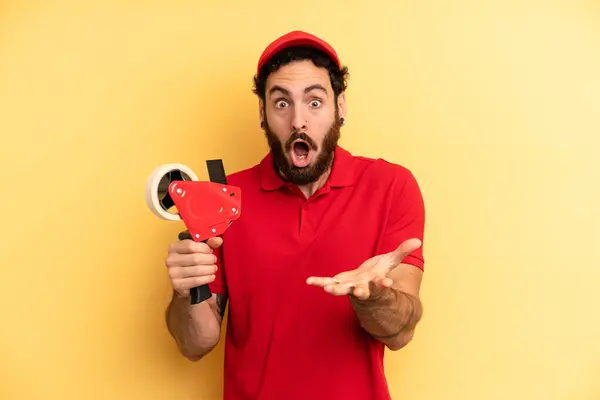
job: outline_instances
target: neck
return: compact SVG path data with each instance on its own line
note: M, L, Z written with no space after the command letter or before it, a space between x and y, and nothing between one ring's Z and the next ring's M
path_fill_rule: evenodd
M298 185L299 188L308 199L315 193L322 187L323 187L329 176L331 172L331 166L318 180L312 183L305 185Z

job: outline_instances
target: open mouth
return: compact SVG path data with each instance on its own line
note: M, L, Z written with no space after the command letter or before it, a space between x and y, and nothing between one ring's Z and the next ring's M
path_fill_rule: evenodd
M291 152L291 156L293 164L297 167L304 167L309 164L311 156L311 149L307 142L300 140L296 140L292 145Z

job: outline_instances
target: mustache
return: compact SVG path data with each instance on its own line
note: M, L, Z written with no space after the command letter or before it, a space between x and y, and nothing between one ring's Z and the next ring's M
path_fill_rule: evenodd
M317 151L318 147L316 143L304 132L293 132L291 136L288 139L285 144L285 147L286 151L290 151L292 146L293 142L300 139L301 140L305 141L313 150Z

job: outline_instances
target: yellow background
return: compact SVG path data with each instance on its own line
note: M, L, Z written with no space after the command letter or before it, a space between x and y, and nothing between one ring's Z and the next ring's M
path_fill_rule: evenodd
M341 2L262 2L145 1L5 1L0 4L0 168L2 222L1 259L0 399L218 399L221 393L222 345L197 365L180 357L163 324L163 311L171 292L163 262L166 248L183 225L154 218L144 204L144 184L149 173L161 163L186 163L206 180L205 159L223 157L228 173L255 164L266 151L250 82L258 56L268 42L288 30L304 29L322 36L334 45L351 71L348 120L341 143L355 154L385 158L411 168L420 182L427 205L425 280L423 286L424 318L411 346L386 357L387 376L394 399L439 399L484 400L508 399L579 400L600 398L600 162L598 158L600 142L600 4L596 1L476 0L373 2L368 7Z

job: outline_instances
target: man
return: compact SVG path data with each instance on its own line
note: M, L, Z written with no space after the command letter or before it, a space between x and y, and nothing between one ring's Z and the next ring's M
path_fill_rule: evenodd
M337 144L346 115L345 93L348 71L329 44L311 34L295 31L280 37L268 46L259 59L254 90L259 100L260 120L271 150L259 164L228 176L228 183L240 187L243 195L243 213L221 238L213 238L205 244L184 240L171 244L166 261L174 292L167 314L167 324L182 354L191 360L199 360L218 344L226 303L229 307L225 347L224 400L254 400L337 399L378 400L390 398L383 367L384 349L398 350L410 342L422 311L419 295L423 269L422 243L424 226L424 205L417 182L407 169L383 160L354 156ZM212 299L190 307L189 288L208 283L213 293Z

